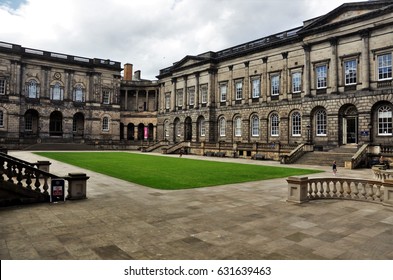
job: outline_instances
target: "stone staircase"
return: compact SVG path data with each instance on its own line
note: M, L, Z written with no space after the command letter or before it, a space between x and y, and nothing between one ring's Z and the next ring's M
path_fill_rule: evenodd
M319 151L309 152L304 155L296 162L297 164L314 165L327 166L331 166L334 160L336 161L338 167L345 167L345 161L350 161L352 157L357 151L357 146L346 145L326 151Z

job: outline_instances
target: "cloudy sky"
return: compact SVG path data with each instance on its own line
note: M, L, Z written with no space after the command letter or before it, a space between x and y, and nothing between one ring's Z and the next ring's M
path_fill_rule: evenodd
M27 47L91 58L111 59L123 63L132 63L135 70L142 70L142 78L154 79L160 69L170 66L187 55L195 55L208 51L217 51L302 25L303 21L325 14L346 2L357 2L353 0L13 0L0 0L0 41L17 44Z

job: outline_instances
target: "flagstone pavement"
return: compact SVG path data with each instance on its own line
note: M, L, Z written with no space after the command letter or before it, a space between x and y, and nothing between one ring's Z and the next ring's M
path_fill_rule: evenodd
M0 259L5 260L65 260L165 260L208 260L247 259L260 260L264 259L275 260L370 260L393 260L393 208L365 202L334 200L321 200L299 205L286 202L287 186L286 178L194 189L171 191L152 189L65 164L51 159L50 172L62 176L72 172L82 172L88 175L87 199L53 204L47 203L32 205L0 208ZM281 166L278 162L191 156L182 156L188 158L237 162L247 164L265 164ZM336 176L363 178L373 178L370 169L349 170L341 168ZM10 151L9 154L31 162L47 159L26 151ZM321 177L332 176L330 167L287 165L285 167L304 167L321 169L326 172L310 175ZM182 174L173 174L180 179Z

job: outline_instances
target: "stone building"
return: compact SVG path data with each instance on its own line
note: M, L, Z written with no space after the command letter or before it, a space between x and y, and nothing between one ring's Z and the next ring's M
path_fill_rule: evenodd
M120 63L108 60L86 58L27 48L18 45L0 42L0 130L1 140L0 145L5 145L10 148L18 148L37 143L50 143L55 142L67 143L71 142L76 143L102 141L118 141L120 136L120 96L121 68Z
M300 143L310 142L321 148L363 143L392 144L392 120L393 98L392 75L393 31L393 3L389 1L369 1L344 4L325 15L306 21L299 27L216 52L211 51L198 55L189 55L167 68L161 70L158 76L160 85L160 98L158 112L157 138L172 143L185 143L196 152L202 153L209 142L224 148L227 153L232 149L237 151L241 145L249 156L260 147L277 143L295 147Z

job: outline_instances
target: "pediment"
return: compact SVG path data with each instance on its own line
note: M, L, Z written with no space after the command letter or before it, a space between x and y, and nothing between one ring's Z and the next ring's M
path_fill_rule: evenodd
M341 23L346 24L358 18L363 18L368 16L372 16L389 7L391 8L393 6L393 2L383 1L370 1L368 2L362 2L350 3L344 4L325 15L309 21L306 21L304 24L303 32L309 30L317 28L322 28L326 26L336 25Z
M201 62L207 60L205 57L195 56L186 56L181 60L177 62L174 63L174 68L178 68L195 65L196 64Z

